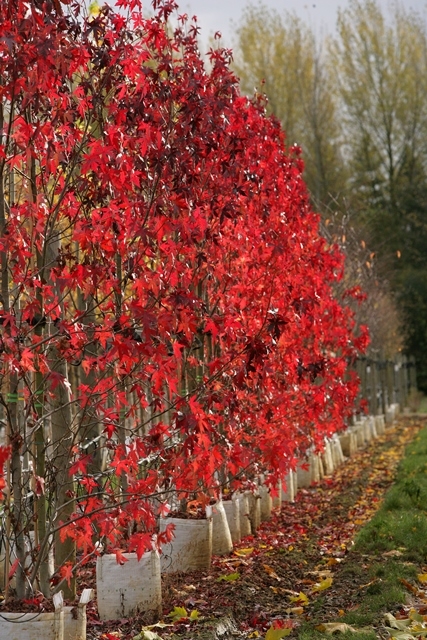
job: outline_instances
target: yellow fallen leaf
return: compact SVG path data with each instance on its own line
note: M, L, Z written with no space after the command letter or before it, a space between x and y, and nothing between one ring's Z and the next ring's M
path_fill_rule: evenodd
M413 621L417 621L415 622L421 623L425 622L425 616L422 615L414 609L411 609L409 613L409 618Z
M299 606L301 607L293 607L290 609L290 613L297 615L301 615L305 612L304 611L303 607Z
M267 632L265 636L265 640L279 640L291 634L292 629L290 628L278 628L270 627Z
M166 616L176 621L180 620L184 618L187 618L188 616L187 610L183 607L175 606L173 610Z
M148 630L142 630L141 633L136 636L134 640L162 640L160 636L155 632Z
M227 574L219 577L217 579L218 583L220 581L233 582L239 579L240 577L240 573L236 572L234 573Z
M299 603L303 606L307 605L309 602L307 595L300 591L299 595L295 596L291 596L290 599L291 602Z
M418 574L417 577L418 581L422 583L427 583L427 573L423 573L425 574Z
M244 548L236 550L234 552L236 555L244 557L249 555L254 551L254 547L249 547L251 548Z
M313 592L320 592L328 588L332 585L333 581L333 580L332 576L323 580L319 583L314 586L313 588Z

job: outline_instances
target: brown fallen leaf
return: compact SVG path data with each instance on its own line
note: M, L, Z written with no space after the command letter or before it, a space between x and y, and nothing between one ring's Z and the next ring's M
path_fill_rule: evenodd
M281 579L272 567L266 564L264 564L262 565L267 574L271 577L279 581L280 583Z
M342 562L342 558L330 557L327 561L327 566L332 566L336 564L338 564Z
M399 580L408 590L416 595L425 595L419 589L406 580L402 578L399 579Z

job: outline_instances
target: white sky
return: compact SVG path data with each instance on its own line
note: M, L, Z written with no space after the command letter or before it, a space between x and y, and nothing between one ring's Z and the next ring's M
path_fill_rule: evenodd
M203 47L217 30L222 32L222 46L232 48L234 31L233 24L238 24L244 7L248 4L248 0L177 0L180 8L180 13L187 13L190 17L195 14L198 19L198 23L201 28L200 39ZM326 32L333 32L338 8L346 8L347 0L294 0L263 0L263 4L280 12L285 10L294 11L320 35ZM406 9L410 7L418 12L423 20L427 20L427 0L403 0L403 5ZM386 10L392 0L378 0L381 7ZM257 0L253 0L252 4L259 4Z

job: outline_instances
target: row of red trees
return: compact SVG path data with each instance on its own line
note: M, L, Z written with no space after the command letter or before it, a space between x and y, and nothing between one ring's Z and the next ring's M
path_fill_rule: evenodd
M7 426L10 492L6 494L5 513L11 515L23 584L32 584L47 563L48 535L55 533L57 566L73 562L75 543L87 552L100 536L112 549L129 548L142 553L155 526L155 497L166 503L174 490L180 498L216 494L221 485L248 482L261 470L276 483L312 445L321 449L325 438L341 428L354 403L358 387L347 366L366 345L366 334L355 335L350 308L333 296L333 285L343 275L343 256L319 235L318 218L310 209L298 148L287 149L278 121L266 117L262 100L244 98L229 67L230 51L213 49L205 66L197 48L197 27L182 16L169 20L177 5L170 0L154 1L155 17L143 17L138 0L120 0L120 13L106 7L87 19L82 14L83 3L77 0L65 7L49 0L6 0L0 16L0 172L3 188L0 198L2 405ZM26 583L23 541L31 528L36 528L37 560ZM28 488L34 499L27 505Z

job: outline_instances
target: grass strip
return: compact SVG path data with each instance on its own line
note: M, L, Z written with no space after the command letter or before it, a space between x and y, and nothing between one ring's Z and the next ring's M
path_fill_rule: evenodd
M323 601L317 601L313 609L311 619L300 627L298 637L302 640L317 640L325 637L326 633L340 633L340 637L355 640L369 640L390 637L384 628L383 617L387 612L403 616L412 606L422 613L427 614L427 584L419 583L418 576L427 574L427 427L423 427L410 445L406 448L405 455L398 467L393 485L388 491L382 504L370 521L360 530L355 539L355 543L335 577L335 593L325 594ZM334 597L343 607L337 616L325 621L325 613L332 613L327 600Z

